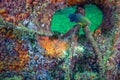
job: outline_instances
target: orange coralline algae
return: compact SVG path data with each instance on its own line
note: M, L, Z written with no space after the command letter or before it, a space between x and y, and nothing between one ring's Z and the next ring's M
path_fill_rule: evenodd
M2 58L4 57L4 60L2 60L0 59L0 71L5 70L16 70L16 71L24 69L25 66L29 60L28 49L27 47L24 47L21 45L25 44L25 41L18 39L16 39L16 35L14 34L13 33L13 29L0 28L0 38L4 38L8 40L14 40L13 47L11 47L14 52L13 55L14 56L9 57L11 56L6 55L2 55L2 54L6 54L8 53L4 53L0 52L0 58ZM14 54L17 54L16 57ZM4 43L6 42L1 42Z
M26 19L24 18L28 18L30 10L26 9L26 4L29 4L27 3L31 4L33 0L1 0L0 3L0 17L1 15L4 19L13 23L16 24L20 21Z
M67 3L69 5L73 5L79 3L85 3L87 1L85 0L68 0Z
M7 21L11 21L15 24L17 24L19 21L24 19L28 17L29 16L29 12L22 13L14 14L16 15L11 15L7 13L7 9L3 8L4 9L0 9L0 15Z
M18 56L17 57L12 57L10 58L10 57L6 58L7 61L3 60L3 61L0 61L0 65L1 67L0 67L0 71L8 69L7 70L15 70L18 71L24 69L25 66L29 60L29 55L28 55L28 51L20 46L22 45L23 42L20 41L18 41L15 44L16 45L15 50L18 53ZM8 60L9 60L9 61ZM8 61L8 62L7 61Z
M8 30L4 28L0 28L0 37L11 38L11 39L15 38L15 35L11 33L14 31L11 29Z
M116 5L120 5L120 1L118 1L117 0Z
M30 4L34 1L32 0L26 0L27 1L25 2Z
M58 2L63 2L65 0L50 0L51 3L54 4Z
M22 13L14 15L14 16L7 14L3 14L4 17L6 21L11 21L15 24L19 23L17 22L24 19L28 17L29 16L29 12L25 12L27 13Z
M1 8L3 9L0 9L0 14L4 14L8 12L7 11L5 8Z
M75 4L80 0L68 0L68 4L70 5Z
M63 56L63 51L67 49L68 45L68 43L67 42L56 39L51 39L50 37L46 37L44 36L43 38L43 36L39 38L39 42L40 46L42 46L45 50L45 55L56 58L56 57L60 57Z
M115 47L115 43L116 43L119 36L119 33L117 31L114 35L114 38L112 44L111 50L113 50Z
M102 33L101 28L99 28L95 30L93 34L94 37L97 37L99 33L100 35Z
M99 27L96 31L95 29L95 33L100 33L101 35L101 29Z
M23 69L29 60L29 58L28 51L25 49L21 47L23 46L21 46L23 42L18 40L16 43L16 48L15 49L19 54L18 59L19 57L19 61L14 61L9 65L9 69L14 70L19 70Z

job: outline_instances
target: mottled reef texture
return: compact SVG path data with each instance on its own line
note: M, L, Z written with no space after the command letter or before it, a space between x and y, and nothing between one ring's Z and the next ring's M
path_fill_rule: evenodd
M99 64L104 67L103 73L105 73L104 77L105 76L107 80L118 80L120 79L119 75L120 75L120 40L120 1L118 0L0 0L0 80L2 80L7 77L12 77L15 75L23 76L22 77L23 80L48 80L52 79L57 80L62 80L67 78L73 80L78 80L82 79L78 76L85 76L87 75L90 79L94 79L95 75L99 74L99 68L97 63L98 61L96 57L98 56L93 54L94 53L95 53L89 41L85 39L84 35L79 37L77 41L69 40L65 40L67 41L57 38L61 34L53 35L56 33L51 33L50 28L50 23L52 16L54 13L56 11L67 6L78 5L83 5L92 3L93 4L97 5L102 11L104 16L103 15L103 20L101 24L98 29L94 32L93 31L93 35L102 54L100 54L104 57L102 58L103 64ZM84 72L86 71L91 71L90 73ZM71 56L72 53L76 53L75 54ZM62 56L64 58L58 57L62 55ZM80 70L82 73L78 74ZM71 45L73 46L68 46ZM64 50L67 49L66 51ZM78 52L81 51L83 52ZM70 75L73 74L72 76Z

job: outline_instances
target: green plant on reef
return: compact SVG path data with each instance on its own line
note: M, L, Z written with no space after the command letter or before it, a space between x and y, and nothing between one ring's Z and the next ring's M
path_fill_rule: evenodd
M99 80L99 78L98 73L85 71L86 72L79 73L81 72L77 72L74 77L75 80Z
M20 76L14 76L12 77L11 77L3 79L1 80L22 80L22 77Z
M52 18L51 25L51 31L54 31L52 32L56 31L62 33L66 33L70 28L76 24L75 22L70 22L69 18L68 17L69 14L71 14L75 13L76 9L76 6L69 6L71 7L66 7L60 10L56 11ZM101 10L95 5L91 4L87 4L89 5L85 5L85 16L90 20L91 24L89 27L91 32L92 31L93 31L97 29L101 23L102 22L103 14ZM81 27L79 34L84 34L84 32Z

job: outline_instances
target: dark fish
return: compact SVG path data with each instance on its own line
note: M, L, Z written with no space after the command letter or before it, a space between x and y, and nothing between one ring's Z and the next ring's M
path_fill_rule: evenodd
M75 22L79 24L79 25L83 27L84 26L90 25L90 23L89 19L82 15L82 14L77 13L75 14L71 14L68 16L71 22Z
M79 22L80 20L78 16L80 15L78 14L71 14L68 16L71 22Z
M77 13L75 14L71 14L67 17L69 18L71 22L76 22L78 24L74 26L63 35L60 37L64 39L65 38L72 37L70 36L74 34L77 35L79 34L80 27L83 26L81 27L88 26L90 25L90 21L84 16L81 14Z

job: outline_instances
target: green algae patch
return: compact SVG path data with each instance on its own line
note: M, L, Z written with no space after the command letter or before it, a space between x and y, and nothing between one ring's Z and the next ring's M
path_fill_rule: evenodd
M56 11L52 18L51 25L51 31L54 31L52 32L56 31L62 33L63 33L67 32L70 28L76 24L77 23L74 23L70 22L69 17L68 19L68 15L74 13L76 9L76 6L70 6L72 7L67 7L63 9Z
M55 12L53 16L51 21L51 25L50 28L52 32L56 31L61 33L65 33L73 26L77 24L78 23L72 22L71 23L68 17L69 14L71 14L75 13L76 9L76 6L69 6L71 7L66 7L62 9ZM93 31L97 29L101 23L102 22L103 14L101 10L95 5L91 4L87 4L89 5L85 5L85 16L90 20L91 24L89 27L91 32L92 31ZM84 34L83 30L82 29L81 27L79 34Z
M90 20L91 24L89 27L91 31L93 31L97 29L101 23L103 18L103 14L101 10L95 5L89 4L90 5L86 5L85 8L85 14L86 12L85 16Z

